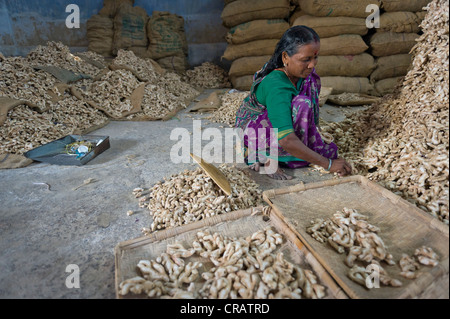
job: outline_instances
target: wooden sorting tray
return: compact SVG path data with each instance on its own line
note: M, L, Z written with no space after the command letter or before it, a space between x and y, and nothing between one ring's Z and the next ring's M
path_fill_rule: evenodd
M282 251L285 259L300 266L304 269L312 269L317 276L320 284L326 287L327 294L325 299L348 299L348 297L316 259L304 246L286 224L276 215L269 214L269 219L265 218L260 214L254 214L257 210L261 211L262 207L236 211L202 220L191 224L159 231L143 237L119 243L115 248L115 281L116 297L120 299L139 298L146 298L146 296L129 294L125 296L119 295L119 285L123 280L137 276L136 266L141 259L149 260L154 259L166 250L167 245L177 241L183 243L186 248L191 247L198 231L203 230L208 230L212 233L217 232L230 237L245 237L265 228L271 226L277 232L284 236L285 242L274 251L276 252ZM195 256L187 258L186 262L203 259ZM205 265L200 269L200 273L209 269L212 263L209 267ZM200 278L199 289L204 282Z
M432 286L435 291L433 298L440 298L440 290L448 295L449 249L449 227L427 213L386 189L362 176L351 176L335 180L296 185L287 188L264 191L263 195L264 199L273 209L272 215L276 215L285 222L342 288L352 298L380 299L409 298L421 298L421 294ZM399 275L400 269L399 265L388 266L385 262L380 263L392 277L400 280L403 285L396 288L382 285L378 288L368 289L352 281L347 275L349 267L344 264L345 254L338 254L328 243L320 243L306 233L306 228L310 225L310 221L316 218L330 218L336 211L340 211L345 207L352 208L369 217L369 222L381 229L379 234L397 262L404 252L411 256L418 247L425 245L432 248L440 257L439 265L433 268L421 265L420 271L424 273L415 280L406 279Z

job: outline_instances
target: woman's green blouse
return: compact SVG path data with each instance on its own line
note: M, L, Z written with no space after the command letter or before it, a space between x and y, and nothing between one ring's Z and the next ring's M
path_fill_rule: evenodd
M256 97L259 103L266 106L268 113L268 117L272 125L272 127L278 129L278 141L293 132L294 132L291 107L292 100L299 92L303 79L301 77L299 80L296 88L283 71L274 70L263 79L256 89Z

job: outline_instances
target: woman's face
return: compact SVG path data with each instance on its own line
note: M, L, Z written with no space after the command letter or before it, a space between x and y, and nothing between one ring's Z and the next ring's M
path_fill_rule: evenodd
M314 42L300 47L297 53L289 57L287 53L283 51L283 61L286 66L286 70L290 76L298 78L304 78L308 77L316 65L318 61L318 56L320 48L320 42Z

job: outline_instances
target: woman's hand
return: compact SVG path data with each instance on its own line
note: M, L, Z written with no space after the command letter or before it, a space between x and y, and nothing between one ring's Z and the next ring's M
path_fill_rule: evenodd
M294 133L291 133L279 141L280 146L286 151L295 157L300 158L306 161L320 166L328 170L329 163L329 159L315 152L306 146ZM352 174L352 166L343 158L333 159L331 167L329 171L333 173L337 173L341 176L346 176Z
M352 172L352 168L350 164L344 159L343 158L340 158L332 160L332 164L330 170L330 172L339 174L341 176L346 176L351 174Z

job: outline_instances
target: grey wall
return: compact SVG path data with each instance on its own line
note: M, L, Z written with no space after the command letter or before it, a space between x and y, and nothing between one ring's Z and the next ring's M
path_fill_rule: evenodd
M48 41L60 41L71 48L72 52L85 51L88 45L86 34L86 22L93 15L97 14L103 5L103 0L0 0L0 50L5 56L16 55L25 55L33 48ZM204 62L214 62L221 65L220 58L226 48L225 37L227 30L222 24L220 16L224 6L224 0L135 0L135 5L145 9L150 17L154 11L168 11L182 16L185 20L185 27L189 48L189 62L191 67L199 65ZM79 29L68 29L65 22L68 15L65 7L70 4L76 4L80 7L81 24Z

